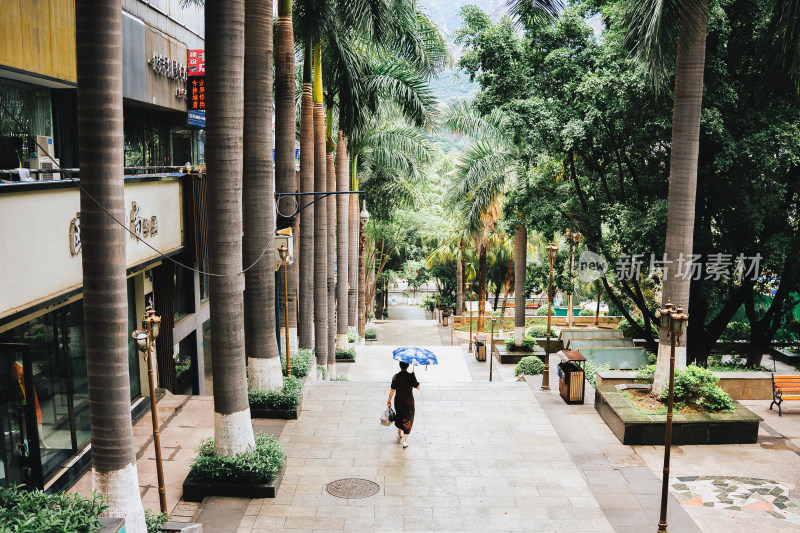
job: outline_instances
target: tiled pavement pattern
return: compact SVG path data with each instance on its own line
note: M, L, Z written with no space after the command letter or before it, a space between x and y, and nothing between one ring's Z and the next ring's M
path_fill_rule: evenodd
M312 383L308 387L300 420L288 422L280 436L288 452L288 468L276 499L250 500L238 529L213 529L243 533L280 530L409 531L540 531L613 532L591 491L526 385L522 383L488 384L479 383L427 384L418 393L416 417L408 450L400 447L394 429L379 426L378 418L388 390L388 383ZM355 500L339 499L325 492L325 484L345 477L357 477L377 482L382 489L376 496ZM225 508L228 502L207 500L205 507Z
M671 483L670 488L684 505L714 507L737 511L745 510L764 513L770 517L800 526L800 494L794 494L789 488L773 481L746 477L711 476L686 476L677 478L677 482Z

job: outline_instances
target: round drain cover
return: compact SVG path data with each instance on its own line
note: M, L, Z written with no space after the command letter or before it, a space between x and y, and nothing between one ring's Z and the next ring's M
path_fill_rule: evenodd
M352 499L357 499L369 497L378 493L380 489L379 485L371 481L357 478L347 478L334 481L330 483L326 486L326 491L333 496L341 498Z

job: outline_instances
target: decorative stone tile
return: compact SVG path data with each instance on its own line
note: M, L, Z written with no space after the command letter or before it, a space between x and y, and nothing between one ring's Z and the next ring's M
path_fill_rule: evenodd
M681 505L694 506L717 507L722 509L751 512L760 512L777 519L800 525L800 498L785 485L769 480L729 476L684 476L679 478L669 487Z

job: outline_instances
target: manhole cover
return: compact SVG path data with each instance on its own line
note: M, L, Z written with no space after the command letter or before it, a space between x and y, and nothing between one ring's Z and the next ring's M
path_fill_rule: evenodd
M378 493L380 489L379 485L371 481L357 478L348 478L335 481L327 484L326 491L333 496L341 498L352 499L358 499L372 496Z

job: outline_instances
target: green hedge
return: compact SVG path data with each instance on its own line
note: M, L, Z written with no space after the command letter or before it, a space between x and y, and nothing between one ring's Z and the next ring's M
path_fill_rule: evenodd
M291 355L291 359L292 375L298 378L301 378L307 376L315 361L313 353L307 349L301 349L296 353ZM282 366L284 376L287 376L287 368L285 355L281 355Z
M244 453L232 457L215 455L213 438L205 439L198 449L198 455L193 461L190 468L191 480L211 482L217 481L230 482L259 483L268 483L274 480L285 463L285 451L276 436L258 432L255 437L255 447Z
M348 331L348 342L351 343L356 343L360 341L360 337L357 332L356 328L349 328Z
M677 405L675 410L679 411L683 404L690 403L703 408L710 412L732 411L734 407L732 398L717 385L719 378L714 372L705 368L690 364L686 368L675 370L674 387L674 401ZM642 381L652 383L655 372L655 365L650 365L638 373L637 378ZM668 387L664 386L660 398L662 402L666 402L668 398Z
M526 331L525 335L535 338L542 338L546 337L547 327L543 324L534 324ZM550 337L558 337L555 329L551 328L550 333Z
M355 361L356 357L355 349L336 349L335 354L337 359L345 359Z
M302 385L298 378L294 376L284 376L284 384L282 390L278 391L248 391L248 398L251 408L295 411L302 401Z
M516 346L513 338L508 338L504 340L507 351L516 351L533 352L537 345L536 340L532 337L526 335L523 339L522 345L519 347Z
M524 374L525 375L538 375L543 373L544 368L544 364L539 357L533 356L526 356L521 359L515 368L514 375L517 376Z
M377 334L376 330L372 329L369 329L365 331L364 336L366 340L370 340L377 339Z
M107 508L103 497L97 492L90 499L74 493L45 494L42 490L27 491L17 486L9 488L0 488L0 533L87 533L97 531L100 527L100 516Z

